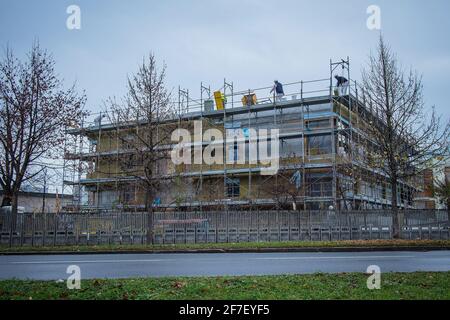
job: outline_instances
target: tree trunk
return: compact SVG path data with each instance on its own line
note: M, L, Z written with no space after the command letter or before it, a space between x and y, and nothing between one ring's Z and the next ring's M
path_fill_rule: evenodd
M153 202L152 198L154 198L149 194L151 193L147 191L145 195L145 210L147 214L147 239L146 243L149 244L153 244L153 228L154 230L153 221L153 208L152 204Z
M153 231L154 227L153 224L153 220L154 216L153 215L153 210L151 206L150 209L148 212L147 231L147 244L153 244Z
M11 208L11 231L15 231L16 229L17 216L18 206L18 194L16 193L12 195Z
M401 222L399 218L399 213L397 199L397 183L398 182L395 181L391 182L392 197L391 195L391 198L392 209L393 221L392 228L393 226L393 238L395 239L399 239L400 237Z

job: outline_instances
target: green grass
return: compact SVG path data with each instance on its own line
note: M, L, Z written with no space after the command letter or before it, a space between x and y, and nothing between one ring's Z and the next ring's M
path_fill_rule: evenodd
M309 299L344 299L348 300L359 299L365 300L370 299L441 299L450 300L450 272L435 273L429 272L418 273L390 273L382 274L380 290L368 290L366 284L368 275L357 273L269 276L224 277L174 278L154 278L110 280L83 280L79 290L68 290L65 283L60 283L53 281L26 281L12 280L0 281L0 300L19 299L93 299L110 300L137 299L166 300L189 299L199 300L204 299L219 299L232 300L247 299L254 300L263 299L286 300Z
M48 252L52 251L73 252L87 252L110 251L146 251L169 250L184 250L207 249L248 249L271 248L308 248L331 247L387 247L424 246L429 247L433 246L442 247L450 247L450 240L356 240L354 241L299 241L281 242L225 243L191 244L161 245L105 245L61 246L48 246L42 247L38 246L34 247L29 246L17 247L0 246L0 253L5 252Z

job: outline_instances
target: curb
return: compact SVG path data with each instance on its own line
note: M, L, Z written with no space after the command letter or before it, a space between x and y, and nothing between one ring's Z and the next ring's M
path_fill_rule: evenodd
M389 247L315 247L293 248L283 247L285 248L250 248L196 249L151 250L117 250L85 251L39 251L11 252L0 252L0 256L25 255L81 255L104 254L164 254L173 253L177 254L208 253L274 253L278 252L282 253L297 252L352 252L395 251L414 251L418 252L435 251L442 251L446 250L450 251L450 246L393 246Z

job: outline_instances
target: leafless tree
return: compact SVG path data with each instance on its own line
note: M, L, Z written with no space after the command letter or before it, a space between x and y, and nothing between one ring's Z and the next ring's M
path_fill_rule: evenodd
M18 194L23 183L31 180L45 168L36 163L43 158L51 159L59 156L60 147L64 139L64 127L71 125L76 125L81 118L86 98L84 93L78 94L74 85L68 89L64 89L62 81L55 72L55 62L50 54L35 43L28 54L24 62L15 57L11 49L7 48L4 56L0 63L0 185L4 191L2 206L12 206L13 215L17 214Z
M375 147L375 152L378 160L374 166L385 174L392 190L391 200L392 204L394 237L399 237L401 225L400 211L398 210L397 189L402 181L407 181L421 174L423 170L440 164L440 160L444 159L449 154L449 141L450 125L448 119L443 119L436 114L434 108L426 109L423 99L423 93L422 78L413 70L405 71L398 61L396 56L385 42L381 36L376 54L371 54L367 68L362 73L362 92L365 105L371 110L373 115L366 118L367 130L370 139Z
M300 201L305 191L306 185L297 185L293 178L292 173L278 173L274 176L272 176L262 183L261 191L268 195L274 202L277 209L283 209L292 208L294 203L298 211L300 208Z
M151 54L143 60L136 74L128 77L126 95L118 102L113 98L108 99L106 104L109 109L107 113L110 121L117 126L117 137L125 154L121 155L119 159L119 165L121 170L125 171L137 181L137 185L143 189L145 198L145 206L147 211L152 212L154 202L162 188L166 187L169 178L168 169L170 162L170 151L167 147L170 143L171 134L174 128L167 120L172 119L175 115L173 107L170 100L171 94L166 87L165 83L166 71L166 66L158 67L155 56Z

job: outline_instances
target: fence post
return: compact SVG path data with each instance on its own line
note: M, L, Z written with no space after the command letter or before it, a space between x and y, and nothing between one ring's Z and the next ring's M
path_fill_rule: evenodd
M64 223L65 239L65 245L68 245L69 244L68 237L68 229L67 216L66 219L63 219L67 222Z
M301 216L302 212L301 211L297 211L298 221L298 240L301 241L302 239L302 231L301 220Z
M176 228L176 223L172 223L171 226L172 224L172 244L175 244L176 240L175 238ZM194 243L196 243L196 229L194 229ZM176 213L173 213L173 218L175 218ZM179 212L178 210L177 212Z
M77 217L74 220L74 226L75 236L76 244L79 245L79 236L80 228L80 224L76 222L79 220L77 215Z
M58 225L58 215L56 212L54 215L54 233L53 242L53 246L56 246L57 235Z
M133 226L134 216L132 212L130 214L129 212L130 218L130 240L132 246L134 243Z
M215 243L218 243L219 241L218 237L219 227L219 216L218 211L216 211L214 212L215 218Z
M153 218L152 209L149 209L151 210L146 212L147 218L147 229L146 244L149 245L153 244L153 229L154 227L153 222ZM163 231L162 237L164 240L164 229Z
M142 212L141 215L141 243L143 246L144 242L144 225L145 221L144 212Z
M86 217L86 227L87 233L86 242L88 246L90 242L90 226L89 222L90 216L90 214L89 211L85 217Z
M205 229L206 233L205 238L205 243L206 243L210 242L208 240L209 236L208 238L209 230L209 212L203 213L205 212L201 211L202 216L206 217L201 219L206 219L206 224ZM205 222L202 223L205 224Z
M319 225L318 223L319 229L318 227L319 231L319 240L322 241L322 228L323 220L323 216L321 211L320 211L315 214L318 214L320 216Z
M308 224L309 236L309 240L312 241L312 230L311 215L311 210L308 210Z
M236 242L239 243L240 241L240 226L239 222L236 226ZM236 213L238 213L238 218L236 219L240 222L242 222L242 212L240 210Z
M257 210L257 222L256 220L257 224L257 242L261 241L260 240L260 211L258 207Z
M197 223L194 222L189 224L194 230L194 243L197 243ZM191 220L193 219L195 220L197 216L197 212L195 211L190 211L189 214L189 216ZM175 234L175 228L173 234L174 236ZM174 241L175 243L175 239L174 237Z
M291 241L291 211L289 211L287 212L288 222L288 241Z
M431 240L432 238L432 228L431 224L428 224L428 240Z
M393 228L394 220L392 216L392 214L390 215L391 223L389 229L389 237L392 241L393 237Z
M252 220L252 211L250 206L250 211L246 212L246 216L248 217L248 222L246 230L246 242L250 242L251 240L251 230L253 218Z
M439 240L442 240L441 231L441 225L442 224L438 223L439 238Z
M350 232L349 237L351 241L353 239L353 235L352 222L351 215L349 214L347 214L349 229L349 234Z
M443 224L446 226L447 230L447 240L449 240L450 238L450 221L447 221L447 224Z
M339 211L337 211L338 227L339 229L338 238L339 242L342 238L342 232L341 228L342 230L341 211L340 209Z
M278 240L280 243L281 239L281 225L280 221L281 222L279 210L277 210L277 214L276 221L278 225ZM282 216L282 213L281 214Z
M119 227L118 225L119 233L119 244L122 245L123 241L123 235L122 230L124 229L122 228L123 222L122 224L123 220L123 215L118 215L118 223Z
M21 223L20 240L20 246L23 246L24 238L25 219L25 213L23 213L22 216Z
M9 216L9 223L10 221L9 230L9 247L12 247L12 242L13 226L13 216L16 216L13 214L11 214L6 216Z
M48 227L47 222L48 224L47 217L48 219L47 214L48 213L43 213L44 223L42 235L42 246L45 246L45 244L47 233L47 229Z
M228 206L226 206L226 212L225 210L226 216L226 241L228 244L229 240L229 215Z
M31 241L32 247L34 246L35 230L35 212L33 212L32 217L32 236Z

